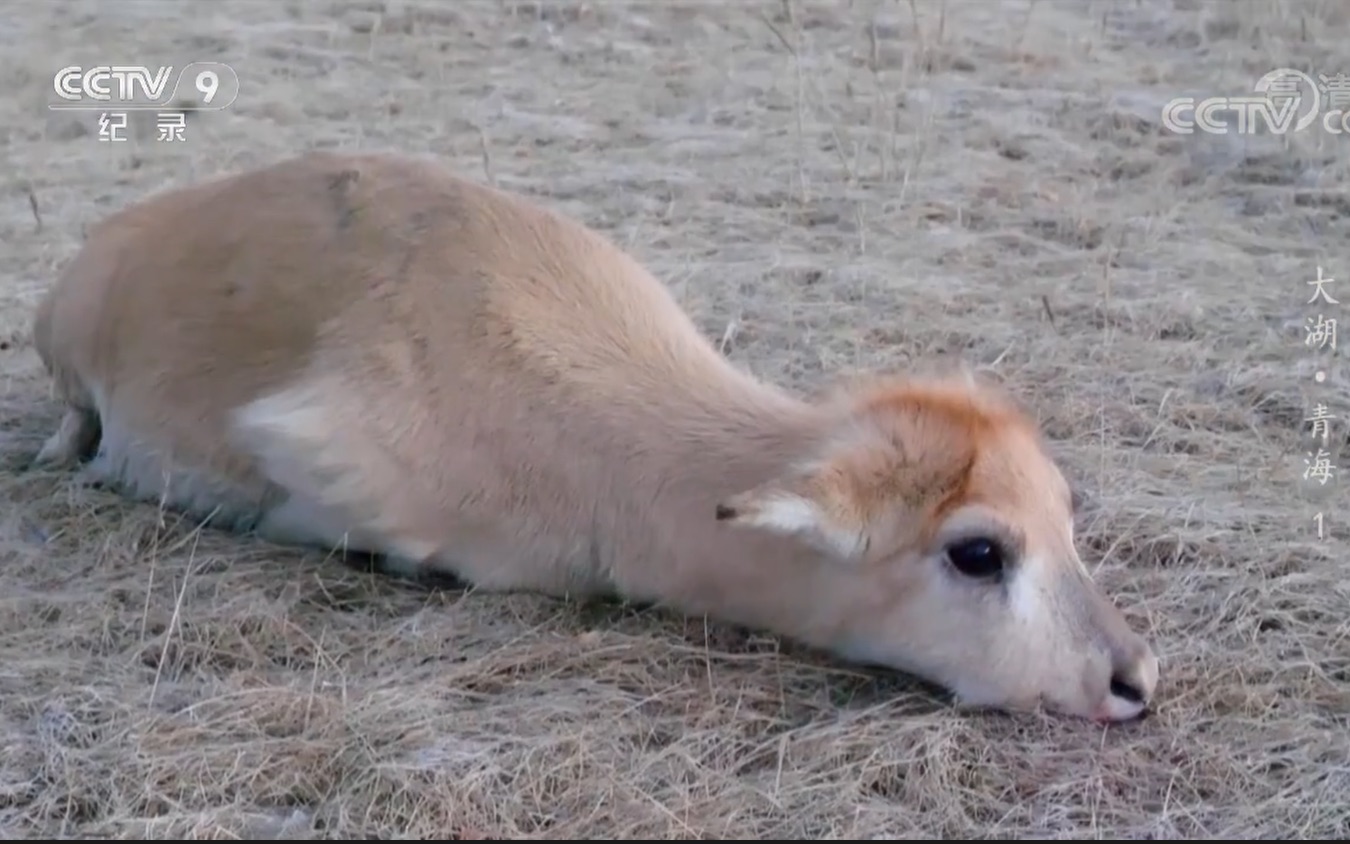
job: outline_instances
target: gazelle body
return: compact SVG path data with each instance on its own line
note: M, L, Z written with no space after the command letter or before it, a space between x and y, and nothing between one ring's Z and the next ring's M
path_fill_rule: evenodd
M268 167L161 194L114 214L96 228L37 311L34 342L69 409L37 460L57 466L92 457L86 472L127 492L279 543L368 550L407 568L444 570L484 588L536 590L554 594L613 593L778 632L851 658L907 670L944 685L969 702L1011 709L1033 706L1104 720L1129 719L1144 711L1157 683L1157 658L1092 582L1074 550L1069 491L1033 424L998 392L970 381L880 379L814 402L797 398L734 367L707 342L659 281L599 234L518 197L456 178L429 162L386 154L313 153Z

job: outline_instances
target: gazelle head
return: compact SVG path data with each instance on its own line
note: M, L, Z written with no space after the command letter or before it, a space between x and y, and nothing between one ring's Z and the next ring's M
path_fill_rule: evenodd
M1159 668L1153 650L1095 585L1075 550L1071 490L1046 449L1037 427L998 392L967 377L948 381L881 383L842 395L817 450L762 485L721 501L716 517L725 523L791 537L819 557L828 574L816 579L811 634L847 657L907 670L945 686L964 702L1007 709L1036 708L1106 721L1128 720L1143 714L1155 692Z

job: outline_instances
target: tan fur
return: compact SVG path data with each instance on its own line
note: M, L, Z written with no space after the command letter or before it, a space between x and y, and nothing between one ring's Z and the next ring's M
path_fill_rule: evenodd
M1069 491L1030 421L999 393L966 377L929 380L880 378L811 403L750 377L718 355L652 275L598 234L522 199L456 178L429 162L390 155L313 153L271 167L161 194L114 215L96 228L38 311L33 335L69 412L39 456L44 464L70 464L98 449L86 471L129 492L281 543L340 546L386 554L406 567L444 570L486 587L577 594L614 593L772 630L850 657L916 672L976 703L1012 708L1042 704L1058 711L1106 719L1132 718L1145 706L1110 693L1113 676L1152 697L1158 660L1093 584L1074 550ZM984 582L960 574L943 554L947 542L977 534L1000 540L1013 554L1003 578Z

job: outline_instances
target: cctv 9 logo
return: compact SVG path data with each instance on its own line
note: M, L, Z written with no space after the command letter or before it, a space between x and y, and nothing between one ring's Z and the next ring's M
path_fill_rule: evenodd
M217 62L194 62L184 67L175 75L173 66L70 66L57 71L53 80L53 90L62 101L48 105L54 109L75 109L108 108L126 109L174 107L179 110L214 111L224 109L233 103L239 92L239 77L231 66Z

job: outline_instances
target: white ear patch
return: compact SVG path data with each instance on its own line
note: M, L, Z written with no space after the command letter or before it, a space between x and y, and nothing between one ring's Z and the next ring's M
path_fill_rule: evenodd
M789 534L807 533L816 531L822 526L818 511L812 503L798 496L787 494L778 494L762 500L753 512L746 514L744 523L772 531Z
M802 497L784 492L776 493L744 502L732 498L732 502L719 508L718 519L729 520L742 526L753 527L779 534L798 537L830 555L848 559L858 555L866 548L866 538L862 533L845 530L829 523L814 503Z

